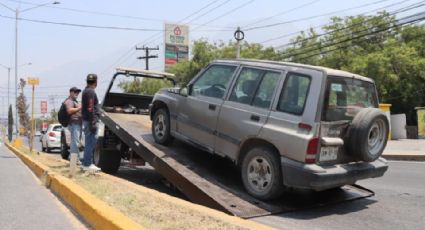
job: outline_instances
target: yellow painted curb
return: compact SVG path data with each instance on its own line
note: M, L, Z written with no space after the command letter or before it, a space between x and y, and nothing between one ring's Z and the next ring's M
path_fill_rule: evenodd
M69 205L91 225L94 229L123 230L129 230L144 229L143 227L97 198L90 194L81 187L65 177L49 172L49 168L24 154L6 142L6 146L20 158L38 177L46 176L46 186L55 193Z
M93 228L97 229L120 230L120 229L131 230L144 229L139 225L121 213L95 197L79 186L70 180L60 175L52 174L50 177L50 189L57 194L75 210L82 215L85 219Z

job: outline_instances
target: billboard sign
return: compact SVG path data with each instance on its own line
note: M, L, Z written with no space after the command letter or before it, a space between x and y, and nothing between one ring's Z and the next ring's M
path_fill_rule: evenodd
M47 112L47 101L41 101L40 107L41 111L42 114L46 114Z
M46 131L48 129L48 125L46 121L45 123L43 120L42 127L42 131Z
M189 48L189 26L185 25L174 24L170 24L166 23L164 27L165 32L165 36L164 41L165 47L164 52L165 50L165 69L166 71L173 65L177 63L182 60L188 60Z

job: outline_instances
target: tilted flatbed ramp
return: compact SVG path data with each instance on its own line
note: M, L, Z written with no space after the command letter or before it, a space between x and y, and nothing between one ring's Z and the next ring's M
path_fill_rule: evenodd
M345 186L341 189L337 189L323 192L289 193L284 194L280 199L267 202L257 200L245 192L239 178L239 172L230 161L201 151L177 141L170 147L161 146L155 143L151 134L151 122L148 116L107 112L101 111L101 119L104 124L123 141L193 202L244 218L261 216L312 207L373 196L373 192L359 186Z

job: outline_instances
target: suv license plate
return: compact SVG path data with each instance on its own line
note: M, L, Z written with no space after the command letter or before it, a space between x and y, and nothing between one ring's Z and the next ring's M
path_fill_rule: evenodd
M320 153L319 161L330 161L335 160L337 159L338 147L322 147Z

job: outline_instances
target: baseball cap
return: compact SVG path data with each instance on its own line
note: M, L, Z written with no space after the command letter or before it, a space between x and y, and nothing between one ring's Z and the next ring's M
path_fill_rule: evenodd
M81 92L81 89L78 88L74 86L75 87L70 88L70 90L68 91L73 92L79 92L77 93Z
M92 73L90 73L89 75L88 73L86 80L89 81L97 81L97 75Z

